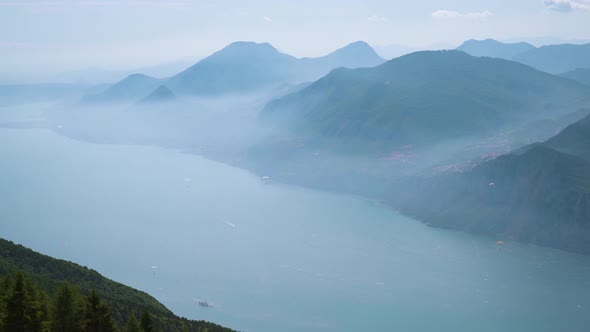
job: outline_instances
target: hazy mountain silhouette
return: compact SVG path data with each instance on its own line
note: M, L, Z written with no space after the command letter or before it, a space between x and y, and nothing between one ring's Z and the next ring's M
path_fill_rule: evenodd
M175 95L170 89L163 85L160 85L160 86L139 102L142 103L159 103L171 101L176 99Z
M581 68L590 68L590 44L570 44L548 45L537 48L530 44L522 42L518 43L504 43L491 39L483 40L468 40L456 49L464 51L473 56L485 56L502 58L519 62L549 73L556 74L563 73Z
M558 76L560 76L571 79L586 85L590 86L590 68L580 68L582 69L577 69L563 73Z
M92 103L110 103L130 101L136 101L143 97L148 93L158 87L162 82L162 80L141 74L132 74L119 82L109 87L102 92L84 97L83 102Z
M531 50L518 55L514 56L513 60L529 65L540 70L555 74L567 72L580 68L590 68L590 44L579 45L571 44L564 44L562 45L550 45Z
M477 40L472 39L465 42L456 49L460 50L474 56L482 56L502 58L507 59L511 59L515 56L536 48L534 46L526 42L512 43L503 43L493 39Z
M296 73L297 58L280 52L268 43L240 42L235 42L169 79L168 83L172 90L181 93L203 95L245 92L273 86L289 80L290 77Z
M375 66L381 64L384 60L378 56L370 46L363 42L355 42L322 57L301 59L282 53L268 43L242 42L235 42L216 52L176 75L166 80L158 80L142 75L133 75L114 85L99 95L88 97L86 101L103 100L113 101L134 100L147 94L161 84L166 84L173 93L202 96L242 93L291 85L317 80L335 68L342 67L354 68Z
M301 58L300 60L302 69L309 71L309 78L304 79L307 81L311 81L316 80L328 73L332 69L340 67L344 67L353 69L363 67L373 67L381 64L386 61L378 55L370 45L362 41L357 41L335 51L325 56L314 58Z

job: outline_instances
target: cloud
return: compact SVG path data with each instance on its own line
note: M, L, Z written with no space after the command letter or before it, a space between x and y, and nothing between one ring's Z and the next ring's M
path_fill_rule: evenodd
M264 20L267 22L271 23L272 22L274 21L269 17L268 16L264 16L263 19Z
M436 19L446 19L457 18L461 16L461 15L459 12L450 10L438 10L432 13L432 17Z
M554 11L563 12L571 12L577 10L585 10L590 11L590 0L547 0L543 2L547 8Z
M431 14L432 18L437 19L457 19L461 18L476 19L488 18L494 15L490 10L486 10L479 12L472 12L462 13L457 11L451 10L436 10Z
M375 14L374 14L370 16L366 19L370 22L378 23L382 23L387 22L387 18L383 17L384 16L379 16Z

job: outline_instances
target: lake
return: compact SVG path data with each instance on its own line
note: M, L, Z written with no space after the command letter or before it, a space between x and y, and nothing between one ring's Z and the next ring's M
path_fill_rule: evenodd
M150 293L176 313L189 318L208 320L243 331L273 332L318 331L587 331L590 323L590 257L544 248L511 242L506 239L483 237L431 228L366 199L281 185L242 170L196 156L155 147L94 144L72 140L45 129L0 129L0 236L49 255L86 265L115 280ZM214 308L199 308L196 299L212 303ZM495 245L499 239L507 243L502 246Z

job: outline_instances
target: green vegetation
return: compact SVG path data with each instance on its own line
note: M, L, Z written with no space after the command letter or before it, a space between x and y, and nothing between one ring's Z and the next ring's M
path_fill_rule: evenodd
M580 253L590 254L590 116L568 127L547 142L534 144L488 162L482 163L469 172L434 176L430 178L417 178L401 181L394 186L391 201L402 211L432 225L479 233L492 234Z
M209 322L190 320L176 316L150 295L108 279L94 271L76 264L46 256L6 240L0 238L0 332L75 331L109 331L126 330L121 327L135 327L136 313L142 313L139 323L140 331L145 332L158 331L231 332L231 330Z
M558 134L547 141L543 145L550 147L558 151L576 156L584 159L590 162L590 116L588 116L570 125Z
M422 146L450 139L458 139L497 132L505 126L528 122L545 117L557 117L577 109L581 104L586 103L590 89L578 83L544 73L524 65L502 59L478 58L459 51L436 51L432 52L418 52L392 60L377 67L356 69L338 69L301 91L271 102L263 112L261 119L277 123L283 123L290 130L284 136L292 135L304 144L331 145L334 141L341 146L356 145L361 152L377 148L386 151L395 146L407 145Z

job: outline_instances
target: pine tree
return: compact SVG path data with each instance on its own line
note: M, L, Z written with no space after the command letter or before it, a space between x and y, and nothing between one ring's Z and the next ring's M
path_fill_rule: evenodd
M116 325L109 308L101 300L96 290L92 290L86 301L85 318L86 332L116 332Z
M5 331L18 332L27 332L27 328L30 323L27 314L26 306L30 300L26 289L24 277L22 273L18 273L16 276L13 288L8 297L6 303L6 317L4 321L3 327Z
M144 311L141 318L141 327L143 331L144 332L155 332L154 326L153 325L153 321L150 313L149 312L144 310Z
M48 307L46 294L38 289L36 285L26 278L25 279L25 286L29 301L26 303L25 310L26 315L30 325L26 326L27 331L32 331L36 332L41 331L46 331L49 327Z
M129 318L127 322L126 328L125 332L142 332L142 329L134 314L132 313Z
M38 309L40 321L40 332L51 332L51 322L49 314L49 306L50 300L46 293L38 290Z
M12 288L12 280L8 274L0 282L0 332L5 331L4 327L6 318L7 310L6 306L10 292Z
M82 308L79 296L75 288L66 283L59 288L52 308L52 331L59 332L79 332L83 331L83 308Z
M2 320L2 330L13 332L36 332L41 331L47 326L47 313L46 298L41 292L37 290L35 286L28 281L22 273L17 273L12 288L5 297L5 313Z

